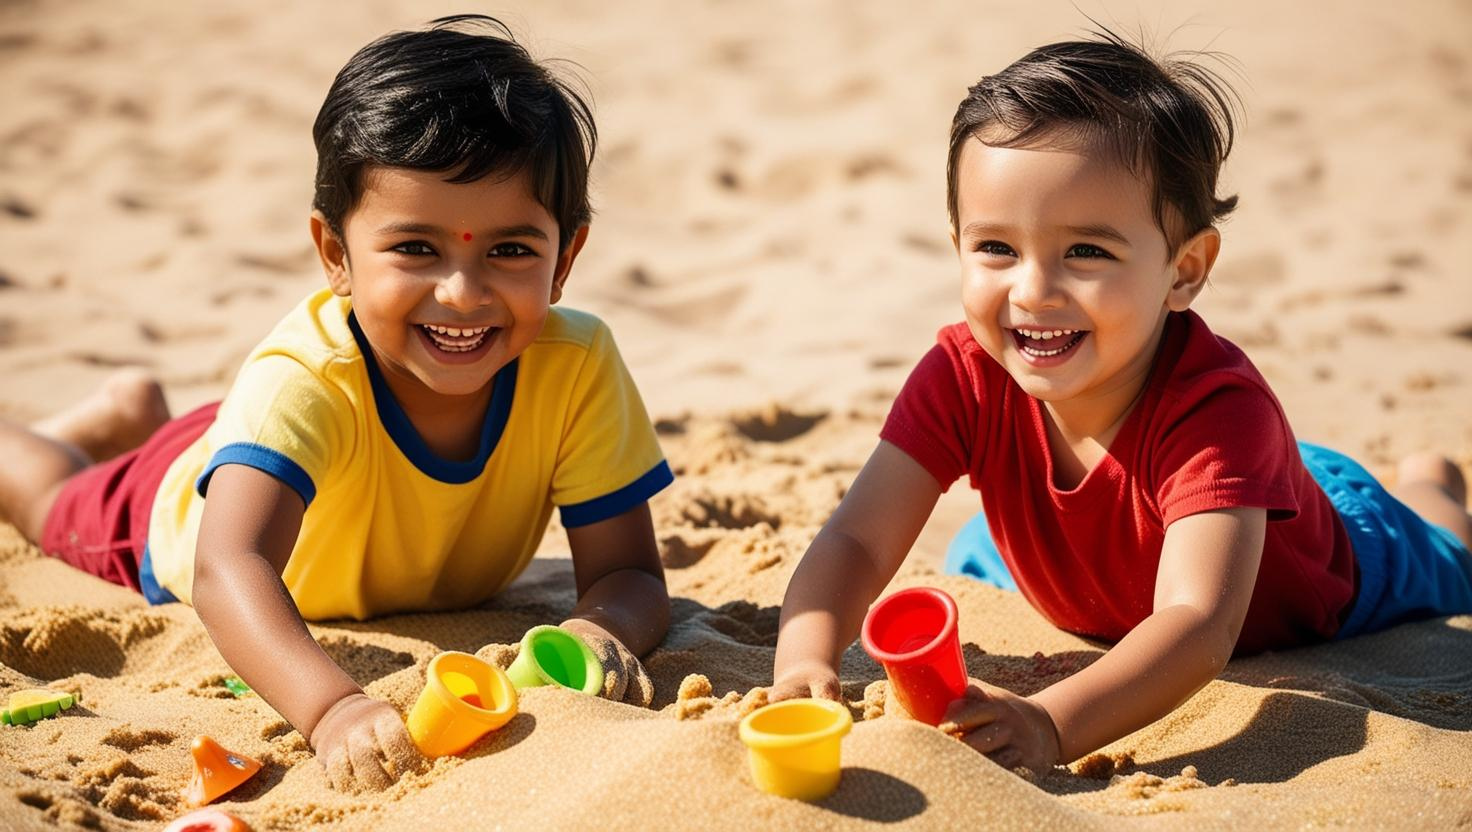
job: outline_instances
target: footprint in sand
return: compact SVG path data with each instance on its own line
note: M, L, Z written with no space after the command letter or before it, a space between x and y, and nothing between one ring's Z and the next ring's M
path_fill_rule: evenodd
M781 610L776 606L760 607L748 601L738 600L726 603L708 612L695 616L704 624L738 643L758 647L775 647Z
M360 684L364 684L414 665L416 661L411 654L360 642L350 636L336 635L325 635L317 639L324 652Z
M0 200L0 211L11 217L23 220L30 220L36 218L37 210L27 202L16 196L7 196Z
M670 535L659 540L661 562L666 569L683 569L691 567L703 560L720 538L718 534L707 534L702 536L698 533L687 532Z
M100 829L103 825L101 816L93 809L81 801L56 797L38 789L27 788L13 794L18 803L40 811L50 825L77 827L89 829Z
M826 410L809 413L799 413L777 404L773 404L757 412L737 416L731 420L732 426L740 433L752 441L773 443L790 441L810 431L830 416Z
M698 528L715 528L731 530L745 529L764 523L775 529L779 528L782 520L778 513L767 510L763 501L753 495L720 495L707 492L693 496L681 512L681 519Z
M0 623L0 662L35 678L51 681L83 672L102 677L111 677L121 673L127 658L127 650L164 632L170 625L170 619L144 612L123 612L50 607L23 611Z
M178 735L169 731L154 729L136 729L129 726L121 726L110 731L102 738L101 743L129 752L133 752L145 747L153 745L167 745L177 739Z

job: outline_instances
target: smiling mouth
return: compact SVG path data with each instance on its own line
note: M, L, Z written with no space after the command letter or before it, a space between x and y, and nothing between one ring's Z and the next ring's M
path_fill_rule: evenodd
M1084 330L1043 330L1018 328L1009 330L1019 350L1032 357L1043 358L1061 355L1075 348L1089 332Z
M418 327L425 333L429 340L437 349L449 353L461 353L475 351L489 338L500 330L496 327L459 328L427 324L423 324Z

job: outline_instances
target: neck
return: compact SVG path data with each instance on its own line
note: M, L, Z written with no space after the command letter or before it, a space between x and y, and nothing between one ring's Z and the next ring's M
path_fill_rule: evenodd
M489 383L472 394L461 396L442 395L426 389L417 380L405 379L391 369L385 369L384 380L405 415L423 442L437 456L448 461L466 461L474 458L479 450L481 434L494 385Z
M1092 440L1107 448L1144 393L1162 339L1166 318L1163 316L1147 346L1119 375L1114 384L1086 395L1059 402L1043 402L1046 413L1064 439L1071 445L1087 440Z

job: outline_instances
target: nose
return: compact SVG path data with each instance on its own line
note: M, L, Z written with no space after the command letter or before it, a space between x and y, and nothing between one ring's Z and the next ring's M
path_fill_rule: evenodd
M1014 279L1009 292L1009 301L1013 306L1030 311L1059 308L1063 305L1063 295L1061 289L1059 276L1044 263L1035 261L1019 264L1014 270Z
M435 298L438 303L447 308L462 312L470 312L486 305L490 302L492 292L488 281L467 269L459 268L439 281L435 288Z

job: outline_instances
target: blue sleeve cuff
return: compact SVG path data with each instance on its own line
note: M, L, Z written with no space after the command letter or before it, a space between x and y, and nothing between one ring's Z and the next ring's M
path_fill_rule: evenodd
M250 443L231 443L216 452L196 482L196 489L201 497L206 496L209 481L217 468L226 464L240 464L257 469L272 476L286 484L300 495L305 505L310 505L315 496L315 486L310 476L294 461L280 452L267 447Z
M656 466L633 482L614 492L585 502L560 507L560 517L565 528L572 528L593 524L619 515L639 505L672 483L675 478L666 460L661 460Z

